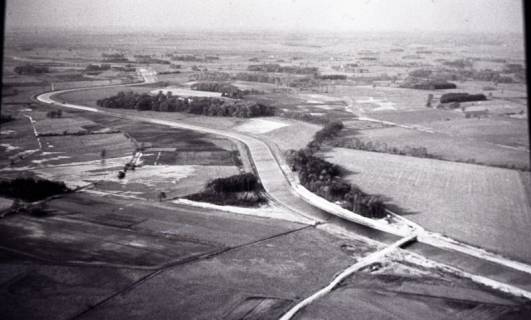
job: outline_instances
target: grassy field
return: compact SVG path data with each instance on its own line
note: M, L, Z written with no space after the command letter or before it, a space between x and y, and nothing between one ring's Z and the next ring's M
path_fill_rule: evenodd
M346 129L335 141L343 141L346 143L354 139L359 139L362 141L382 144L386 144L389 148L395 147L399 149L403 149L407 147L425 147L429 153L447 160L456 161L466 161L474 159L477 163L483 163L488 165L501 166L508 166L529 167L529 152L524 149L518 149L495 144L498 140L504 143L510 143L511 139L516 142L524 140L523 134L509 134L510 136L503 140L501 135L493 133L490 137L480 130L469 132L469 136L451 135L443 133L432 133L397 127L382 128L361 130L350 130ZM509 130L514 132L514 127L506 127L501 130ZM516 139L516 137L521 137L521 139Z
M478 120L476 119L456 119L452 121L443 121L433 122L429 125L433 130L447 134L459 139L463 139L471 138L477 141L524 148L529 148L528 124L525 120L517 119L513 119L506 117L495 117Z
M116 133L112 134L92 135L84 135L78 136L74 135L64 136L56 136L42 137L41 140L43 144L43 151L48 152L60 152L69 157L69 161L74 161L95 160L100 159L101 150L105 149L107 153L107 157L116 157L120 156L131 155L135 148L134 144L122 133Z
M315 133L322 128L321 126L300 121L289 121L290 125L264 134L263 136L269 139L278 145L281 150L285 151L291 149L297 150L298 149L303 148L312 140Z
M63 118L46 118L46 112L52 108L41 106L23 112L31 116L39 132L50 133L76 132L81 129L96 130L109 129L123 131L118 133L46 136L39 137L43 149L39 149L30 121L22 115L19 106L9 106L9 114L14 114L17 119L2 125L2 138L0 146L3 156L0 163L4 172L32 170L45 177L66 182L69 186L76 187L92 182L98 182L98 189L107 192L156 200L160 191L165 191L168 197L182 196L202 190L204 186L210 179L238 174L243 167L239 158L239 147L233 142L216 136L150 124L133 122L118 118L93 113L63 112ZM117 174L131 158L134 150L142 144L147 148L143 155L144 166L128 172L125 179L118 179ZM25 155L23 159L17 157L15 165L8 169L9 157L30 151L32 155ZM105 161L101 161L101 152L106 149Z
M517 171L443 161L400 156L337 148L323 155L330 161L340 165L350 172L346 177L350 182L359 186L365 191L372 194L381 194L408 213L405 217L431 230L446 234L454 238L504 254L523 261L531 262L531 250L527 244L531 239L528 231L531 226L531 210L523 183Z
M34 125L39 135L54 134L58 134L69 133L69 134L89 131L84 127L94 127L94 123L85 119L65 118L47 118L40 120L36 121Z

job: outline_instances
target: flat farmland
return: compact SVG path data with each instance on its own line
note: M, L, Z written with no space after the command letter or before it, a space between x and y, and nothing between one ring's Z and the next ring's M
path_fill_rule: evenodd
M237 159L241 148L236 143L218 136L163 126L127 120L102 114L83 112L63 112L63 118L47 118L46 113L51 108L38 106L31 111L20 111L19 106L9 106L9 113L16 116L16 120L9 122L2 126L2 139L0 149L6 157L2 157L0 162L4 167L0 170L4 173L31 170L39 175L49 179L63 181L73 188L86 185L93 182L97 183L96 189L101 192L147 199L157 199L159 191L164 191L170 197L184 196L202 190L207 182L214 178L239 174L243 168L251 170L247 159ZM140 143L147 147L142 158L144 165L128 172L124 179L118 179L117 174L132 157L133 152ZM31 124L24 114L31 116L38 131L45 133L61 133L56 136L40 136L42 149L39 149L38 142L34 136ZM121 133L104 133L79 135L61 134L65 131L76 132L82 129L91 130L119 130ZM23 159L17 158L13 166L8 167L9 157L28 152ZM107 150L105 160L101 161L101 153L103 149Z
M72 118L65 118L46 118L38 120L34 124L35 128L40 135L51 134L56 134L85 132L89 131L85 127L95 127L93 122L84 119Z
M518 171L442 161L369 152L340 148L336 148L323 154L328 160L341 166L351 172L345 178L368 193L383 195L390 202L398 206L407 214L405 217L423 226L428 230L445 234L453 238L526 262L531 262L531 247L529 247L531 222L531 209L524 184Z
M120 157L132 155L135 148L133 143L121 133L116 133L112 134L82 135L54 136L40 137L43 147L40 159L35 159L31 160L33 164L59 164L95 160L101 159L101 151L105 148L107 157Z
M129 172L124 180L119 180L116 178L117 170L112 170L108 171L108 176L104 176L101 180L93 179L93 181L102 181L98 185L98 189L115 193L134 196L140 198L154 200L158 199L159 192L164 191L168 198L183 197L187 195L202 191L207 183L215 177L225 177L241 173L236 166L229 165L225 166L197 165L146 165Z
M428 97L429 91L408 89L391 87L354 86L335 86L330 94L340 98L351 103L349 103L354 112L359 112L360 108L364 112L392 110L407 111L424 109Z
M472 138L479 141L528 149L529 147L528 126L527 121L520 119L514 119L506 117L495 117L476 120L478 119L467 119L463 118L450 121L440 121L430 123L429 127L435 131L440 132L460 138Z
M529 167L529 152L524 149L520 149L497 144L494 142L501 141L508 144L511 140L500 140L497 135L493 130L491 136L480 130L476 131L478 136L474 136L471 132L463 136L437 132L433 133L425 132L399 127L388 127L384 128L361 130L350 135L348 131L337 139L347 142L350 140L357 139L366 142L385 144L390 148L395 147L399 149L403 149L407 147L425 147L429 153L440 157L446 160L457 161L465 161L473 159L478 163L497 166L508 166ZM510 137L522 137L521 139L517 139L514 141L523 141L524 137L521 133ZM512 127L502 129L514 130Z
M298 149L303 148L312 140L315 133L322 128L321 126L300 121L288 121L289 125L263 134L263 136L269 139L278 145L281 150L285 151L291 149L297 150Z
M203 165L236 165L235 160L235 155L238 151L238 146L233 142L227 139L217 136L194 131L168 127L149 123L127 121L122 119L94 114L88 114L87 116L97 123L125 132L138 144L143 144L148 148L168 148L174 150L161 152L155 151L146 156L146 161L151 164L182 165L196 164Z
M118 171L132 158L130 157L110 158L103 162L96 160L41 167L33 170L39 175L46 178L65 182L69 187L73 188L86 185L90 183L97 183L96 190L103 192L144 199L157 200L159 192L164 191L168 198L180 197L201 191L212 177L223 177L238 174L239 170L236 166L184 165L150 165L146 164L133 170L128 171L124 179L117 178Z
M461 110L454 111L431 109L430 107L418 110L400 111L393 111L371 112L367 114L370 117L379 120L391 122L403 125L423 124L427 125L432 122L441 121L449 121L457 119L464 119L465 117Z

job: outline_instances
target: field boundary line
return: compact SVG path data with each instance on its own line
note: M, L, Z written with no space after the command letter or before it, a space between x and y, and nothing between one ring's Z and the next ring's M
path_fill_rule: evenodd
M325 287L319 290L307 298L298 303L282 316L279 320L291 320L295 314L304 308L322 297L330 293L345 279L354 273L367 266L378 261L391 252L412 242L416 241L416 235L410 235L399 240L379 251L374 252L365 257L364 257L343 271L338 275Z
M455 275L470 279L472 281L498 291L501 291L508 294L525 298L531 301L531 292L506 283L503 283L496 280L491 279L487 277L467 272L457 267L454 267L447 264L446 263L436 262L428 258L414 252L408 251L409 254L434 262L436 266L444 271L451 273Z
M516 270L529 274L531 274L531 266L527 264L500 256L481 248L458 242L457 240L440 235L439 234L423 230L423 232L419 233L419 242L443 249L447 249L455 251L504 266Z

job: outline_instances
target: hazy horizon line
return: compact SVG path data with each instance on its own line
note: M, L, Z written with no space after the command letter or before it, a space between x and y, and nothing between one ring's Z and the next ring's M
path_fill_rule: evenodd
M319 29L293 29L285 30L278 28L250 28L243 30L240 28L188 28L184 27L164 28L154 28L138 26L66 26L62 27L56 26L41 26L37 25L29 26L10 26L6 25L4 29L5 33L22 31L27 32L55 31L68 32L107 33L156 33L185 32L208 33L258 33L281 34L355 34L363 33L368 34L409 34L413 33L417 34L462 35L469 35L473 34L482 35L513 35L524 36L525 31L482 31L472 30L468 31L464 30L400 30L379 30L375 29L369 30L345 30L339 29L335 30Z

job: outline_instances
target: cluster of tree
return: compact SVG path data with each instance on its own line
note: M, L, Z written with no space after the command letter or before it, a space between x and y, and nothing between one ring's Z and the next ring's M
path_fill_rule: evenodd
M19 177L12 180L4 180L0 181L0 195L12 198L20 199L31 202L47 198L54 195L66 193L70 191L63 182L57 182L39 178L27 177Z
M376 57L366 56L364 57L360 57L359 60L373 61L377 61L379 59Z
M288 79L283 78L278 76L274 76L267 73L238 73L234 75L223 72L214 72L211 71L207 72L202 72L191 75L190 80L203 81L223 81L236 80L254 82L258 82L276 84L283 84L290 87L301 88L306 88L319 85L319 82L313 76L303 77L299 77ZM249 94L256 93L254 92L250 92Z
M414 89L425 90L437 90L452 89L456 89L457 85L456 84L444 81L435 81L431 80L433 81L428 81L426 82L413 84L412 88Z
M147 54L135 54L134 57L137 63L144 63L151 64L149 63L156 64L169 64L172 63L166 60L155 58L151 55Z
M318 151L323 143L324 142L333 138L337 136L344 127L343 123L340 121L333 121L328 123L320 130L315 133L312 141L306 146L313 152Z
M14 120L13 116L8 114L0 114L0 123L4 123Z
M324 142L337 136L343 128L343 123L339 121L334 121L329 123L315 134L313 139L306 148L296 151L290 151L287 158L292 170L298 173L301 184L311 191L330 201L338 202L346 209L351 210L368 217L380 218L386 215L384 203L380 197L367 194L362 191L357 187L345 182L341 177L341 171L340 167L313 155L321 148L321 146Z
M306 112L302 111L284 111L279 115L286 118L294 119L317 124L325 125L329 123L329 119L327 117L312 115Z
M297 78L288 80L287 84L289 87L298 88L308 88L318 86L320 85L319 81L315 79L312 77L303 77L301 78Z
M59 110L52 110L47 112L46 115L49 118L61 118L62 116L62 110L58 109Z
M204 191L187 196L186 198L195 201L204 201L216 204L223 205L256 206L267 201L262 195L263 191L263 188L258 178L252 173L244 173L242 174L236 175L224 178L217 178L207 183Z
M236 100L230 100L221 98L209 97L191 97L185 98L177 96L172 96L170 91L166 96L161 90L157 95L141 94L133 92L120 92L114 96L98 100L97 102L98 106L109 108L135 109L140 111L147 110L169 112L182 112L212 116L235 117L247 118L251 117L268 116L274 115L276 110L273 106L268 106L250 101Z
M229 177L223 178L218 178L211 181L206 184L206 189L210 189L216 192L221 193L241 192L252 191L262 191L262 187L260 182L258 178L252 173L242 173L244 174L234 175Z
M215 92L220 92L224 96L236 98L240 98L243 97L243 91L237 87L229 83L223 82L199 82L192 85L191 89L195 90Z
M195 73L190 76L190 80L201 81L227 81L231 79L231 75L230 74L226 72L212 71L206 71L208 72Z
M433 73L432 70L426 69L417 69L410 72L409 71L409 75L410 77L421 78L429 78L432 74Z
M326 75L319 75L317 78L321 80L346 80L347 78L347 76L342 74L330 74Z
M502 58L481 58L481 60L489 62L502 63L506 63L506 59Z
M515 73L525 71L525 69L523 65L521 64L514 64L508 63L507 65L506 63L503 69L503 72L508 73Z
M318 74L318 67L311 67L289 66L282 66L279 64L257 64L255 65L249 65L248 68L249 71L271 72L278 73L283 73L304 74Z
M86 72L99 72L109 70L111 69L111 65L109 64L99 64L101 65L93 64L89 64L85 69Z
M339 202L341 206L367 217L376 218L381 218L386 216L384 201L378 196L366 194L357 187L349 184L340 177L341 171L338 166L317 157L313 156L309 149L302 149L288 154L288 160L293 171L297 172L301 183L304 186L309 190L330 201Z
M422 90L434 90L453 89L457 88L457 85L453 83L442 80L420 80L420 81L413 79L408 79L399 86L403 88L408 88Z
M174 74L179 74L182 72L178 70L173 70L175 71L162 71L158 72L159 75Z
M17 66L13 70L18 74L36 74L49 73L50 71L48 67L48 66L25 64L27 65Z
M460 102L481 101L487 100L486 96L483 94L479 94L459 93L446 93L441 96L440 101L442 103Z
M200 57L190 54L184 54L182 55L171 55L169 56L171 60L176 61L199 62L203 62L208 59L201 57Z
M113 66L112 69L118 71L128 72L132 72L136 71L136 68L133 66L129 64L125 66Z
M477 70L467 69L458 69L456 70L441 70L436 72L431 75L430 79L436 81L463 81L469 79L481 81L486 81L498 83L511 83L515 81L511 76L505 75L499 71L488 69ZM525 72L522 74L514 74L515 78L519 80L525 80Z
M129 60L123 55L125 54L115 53L109 54L103 53L102 55L104 63L105 62L109 62L120 63L129 62Z
M236 80L246 81L253 82L274 83L280 83L282 79L281 78L276 76L272 76L266 73L239 73L232 77Z
M332 70L333 69L337 71L341 71L354 72L352 73L357 72L357 70L366 70L364 69L357 69L361 66L359 64L355 63L349 63L342 65L338 65L332 66ZM362 73L362 71L360 71L358 72Z
M471 60L467 59L456 59L458 60L448 61L443 61L442 63L447 66L460 69L471 68L472 68L473 64L473 63Z
M171 62L166 60L150 57L152 56L143 56L139 57L135 56L136 60L137 63L148 64L163 64L170 65L171 63Z

